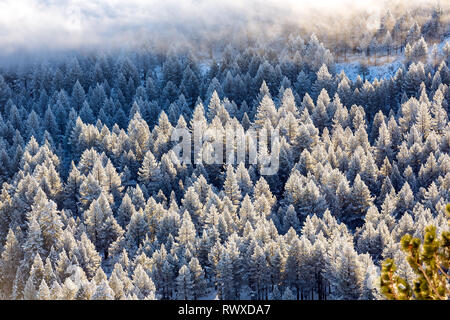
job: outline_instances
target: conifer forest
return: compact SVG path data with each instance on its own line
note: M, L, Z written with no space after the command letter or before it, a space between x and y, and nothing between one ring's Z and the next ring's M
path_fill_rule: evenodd
M450 3L446 1L367 1L367 7L349 6L349 0L308 2L287 0L221 4L209 1L150 1L150 6L134 0L117 5L83 1L69 8L71 1L7 0L0 4L0 300L17 300L377 300L400 296L410 298L431 297L450 299L449 269L450 217L445 208L450 201ZM406 249L414 245L411 237L430 242L430 237L444 239L438 257L448 257L435 272L448 278L436 286L414 285L423 262L412 264ZM383 288L383 273L400 279L398 289ZM10 13L23 10L22 29ZM412 286L411 296L401 295L407 282ZM426 270L423 281L438 281ZM395 267L388 270L383 261L395 261Z

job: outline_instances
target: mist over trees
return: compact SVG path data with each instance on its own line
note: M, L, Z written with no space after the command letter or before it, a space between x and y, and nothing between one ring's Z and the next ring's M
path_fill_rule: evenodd
M450 45L441 41L448 36L449 25L438 6L424 16L423 12L395 15L387 11L378 30L370 39L339 42L334 47L321 35L291 32L273 42L262 37L224 44L220 54L202 58L199 52L174 47L164 51L147 48L142 50L68 54L62 58L0 69L0 299L198 299L202 298L245 299L382 299L379 277L381 260L395 259L398 275L410 283L415 276L398 241L407 233L421 239L426 226L435 225L437 236L449 228L444 208L450 200L450 130L448 116L450 97ZM171 134L177 127L192 130L195 122L205 132L213 129L225 136L229 131L265 128L280 131L280 142L257 150L257 158L265 160L275 147L279 153L280 168L275 175L262 175L259 166L250 164L248 159L234 165L183 163L173 157ZM375 61L380 54L405 56L395 75L370 81L361 73L355 80L336 70L336 61L346 60L350 52ZM208 140L191 157L212 148ZM349 27L348 36L357 34Z

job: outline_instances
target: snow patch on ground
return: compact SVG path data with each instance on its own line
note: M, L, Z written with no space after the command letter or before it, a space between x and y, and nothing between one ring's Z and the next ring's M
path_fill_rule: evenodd
M387 79L395 75L398 69L402 67L404 61L404 54L396 56L390 57L385 56L377 58L378 62L377 65L367 65L368 73L366 76L367 80L372 82L376 77L378 80L383 79ZM335 64L337 75L343 70L347 76L351 80L355 81L358 75L362 76L360 70L360 65L361 61L366 58L360 56L348 56L350 62L340 63ZM443 41L437 44L438 52L442 54L443 47L445 46L446 42L450 42L450 37L446 37ZM428 49L430 60L432 53L432 48L433 46L429 44Z
M391 62L379 65L371 65L367 66L368 72L365 78L372 82L376 77L378 80L383 79L387 79L395 75L398 69L402 67L403 63L399 58ZM352 81L356 80L358 75L361 75L360 68L360 63L357 61L353 62L345 63L336 63L336 71L338 74L342 71L344 71L347 77Z

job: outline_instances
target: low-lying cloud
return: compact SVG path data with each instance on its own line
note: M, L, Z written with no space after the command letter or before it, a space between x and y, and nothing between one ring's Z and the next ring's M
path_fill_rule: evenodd
M324 28L330 25L330 17L339 17L338 21L343 23L357 11L366 11L366 25L370 28L376 28L379 23L379 16L385 12L388 3L393 8L403 5L406 1L348 0L272 0L229 1L225 3L209 0L131 0L125 1L107 0L4 0L0 2L0 46L2 55L9 55L19 52L29 52L67 50L89 48L102 48L121 47L143 43L147 40L154 40L169 43L176 41L192 41L196 39L219 38L225 32L270 32L278 30L281 25L287 23L299 25L305 29ZM415 3L436 3L432 0L416 0Z

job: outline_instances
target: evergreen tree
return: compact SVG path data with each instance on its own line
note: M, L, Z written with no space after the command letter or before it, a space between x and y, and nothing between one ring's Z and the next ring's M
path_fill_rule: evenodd
M334 298L341 300L357 300L361 298L363 287L363 282L364 278L363 269L358 259L358 255L351 246L345 245L338 253L333 272L334 283L332 284L334 288Z
M155 299L155 288L154 284L152 280L145 271L141 264L138 264L133 273L132 282L134 286L136 296L140 299L151 299L151 300Z
M110 287L106 279L103 279L101 283L97 285L95 291L91 297L91 300L113 300L114 298L114 292Z
M241 198L241 194L234 170L232 166L228 164L226 174L226 178L224 184L224 190L225 194L232 202L235 206L239 205L240 200Z
M1 268L0 278L1 284L1 296L5 299L11 298L12 292L12 288L14 280L16 276L17 269L21 260L23 256L23 252L19 242L18 242L14 232L10 229L6 238L6 242L3 249L1 256L0 264Z
M123 231L116 221L111 210L107 197L103 192L98 199L93 201L88 210L84 212L84 217L87 233L90 239L98 250L103 253L106 259L108 252L108 248L115 240L123 234Z
M202 296L206 293L207 287L207 283L205 279L205 274L197 258L192 258L190 262L189 263L189 269L193 283L193 296L194 300L195 300Z
M176 279L177 287L177 299L182 300L192 300L194 297L194 282L189 268L185 265L184 265L180 268L178 276Z
M418 238L413 238L408 234L403 237L401 243L402 250L407 254L407 260L417 277L412 284L403 278L395 274L397 267L392 259L385 260L382 267L380 283L382 293L389 299L399 300L422 299L447 300L448 294L448 276L443 270L448 263L449 258L448 254L449 240L449 236L448 232L443 232L440 239L436 237L436 227L430 226L425 229L424 243Z

